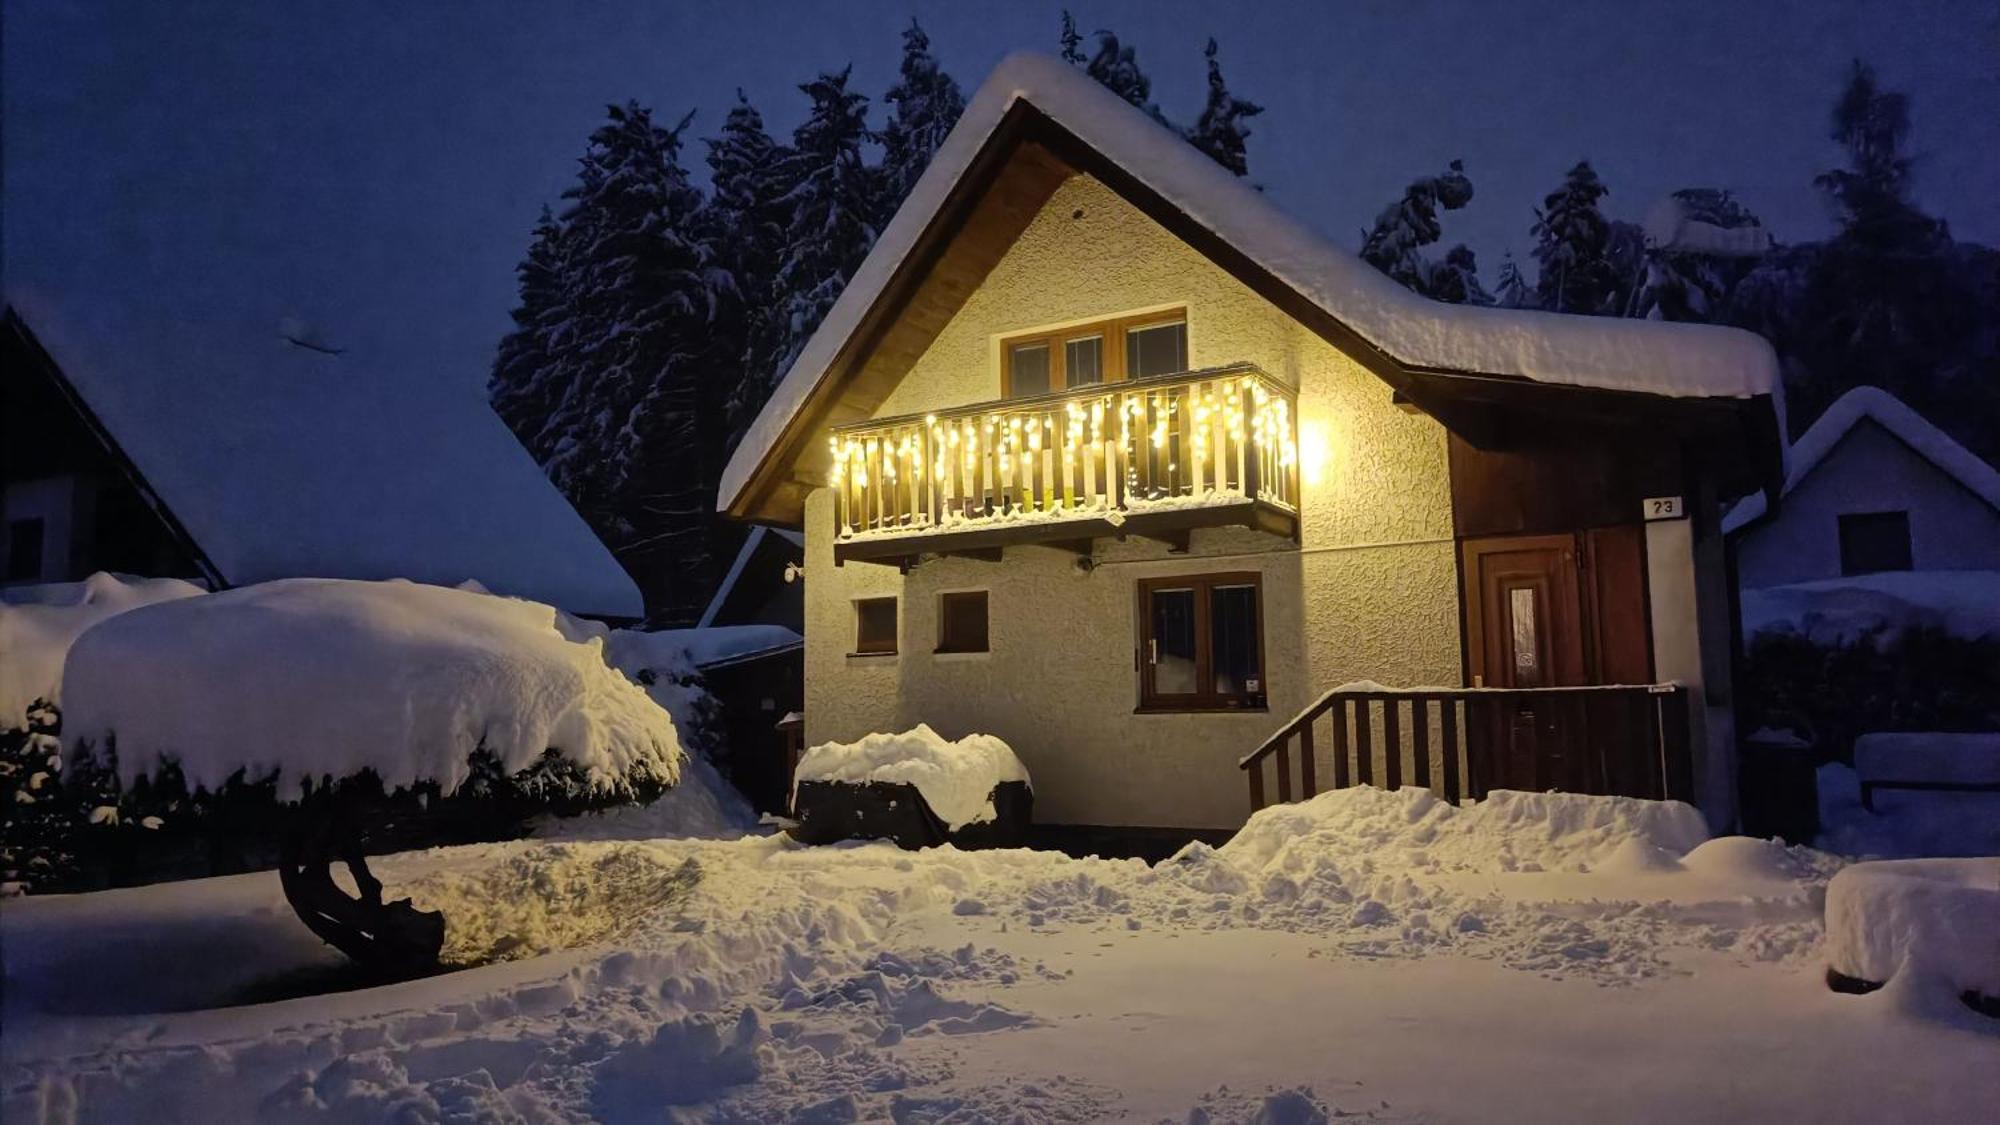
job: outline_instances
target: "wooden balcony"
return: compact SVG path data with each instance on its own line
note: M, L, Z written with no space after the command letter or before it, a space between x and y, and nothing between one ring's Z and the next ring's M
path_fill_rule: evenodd
M1693 790L1688 691L1674 683L1525 689L1339 688L1328 691L1238 763L1248 778L1251 810L1267 805L1266 762L1272 765L1278 804L1312 797L1321 789L1374 784L1391 790L1407 785L1430 788L1448 801L1483 798L1491 789L1546 790L1692 801ZM1315 727L1324 727L1328 738L1316 739Z
M1158 539L1183 550L1193 528L1238 525L1290 537L1297 536L1299 491L1294 391L1250 365L1233 366L1085 386L1029 398L996 401L928 414L879 419L835 429L830 437L836 527L835 559L908 564L925 554L994 557L1007 546L1034 544L1066 546L1086 553L1093 538L1137 536Z

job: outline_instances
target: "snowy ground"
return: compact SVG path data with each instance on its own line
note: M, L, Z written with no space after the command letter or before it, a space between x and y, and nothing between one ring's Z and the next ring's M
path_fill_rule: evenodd
M247 1006L213 1007L336 963L289 915L269 874L7 903L0 915L8 978L0 1057L0 1113L7 1121L82 1120L619 1120L828 1121L1313 1120L1312 1111L1396 1121L1968 1120L2000 1100L2000 1028L1945 998L1897 992L1845 997L1824 988L1820 909L1835 857L1734 838L1699 845L1690 810L1589 798L1515 797L1454 811L1421 794L1352 790L1268 814L1223 849L1194 848L1157 868L1020 851L903 853L883 844L806 850L780 840L534 840L406 854L377 865L393 889L449 911L448 953L508 959L405 985Z

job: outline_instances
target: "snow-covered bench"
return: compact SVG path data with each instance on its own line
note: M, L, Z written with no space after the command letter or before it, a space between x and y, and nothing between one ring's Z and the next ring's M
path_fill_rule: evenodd
M1854 759L1863 807L1874 812L1873 790L1884 788L1949 791L1986 791L2000 793L2000 733L1899 732L1866 734L1855 740Z
M1829 985L1837 991L1863 993L1885 986L1898 976L1907 976L1906 986L1953 994L1983 1014L2000 1016L2000 858L1894 860L1857 863L1840 870L1828 884L1825 907Z

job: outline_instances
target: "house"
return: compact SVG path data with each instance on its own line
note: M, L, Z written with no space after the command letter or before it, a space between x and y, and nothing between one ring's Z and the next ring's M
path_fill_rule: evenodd
M761 526L753 526L697 621L697 628L753 624L782 625L796 632L803 629L803 589L797 582L803 562L804 537L799 532Z
M629 576L474 392L462 395L372 376L365 359L294 347L279 336L220 319L204 324L147 316L115 301L56 300L41 292L11 291L0 327L1 554L6 585L72 581L98 570L199 579L216 588L286 577L400 578L450 585L473 579L494 592L542 601L576 613L623 620L643 613L640 595Z
M1848 391L1827 408L1786 453L1785 474L1777 506L1768 505L1763 494L1750 496L1730 510L1723 526L1735 542L1739 583L1750 590L1895 571L2000 571L2000 472L1885 390L1864 385Z
M1004 61L982 88L732 457L717 502L732 517L805 531L805 739L811 744L926 722L948 737L987 731L1010 743L1033 774L1038 822L1184 830L1234 827L1273 790L1280 800L1355 781L1428 783L1448 795L1552 787L1696 798L1719 824L1731 817L1730 612L1719 507L1777 478L1776 362L1763 340L1731 329L1448 306L1414 296L1278 209L1268 198L1060 60L1022 54Z

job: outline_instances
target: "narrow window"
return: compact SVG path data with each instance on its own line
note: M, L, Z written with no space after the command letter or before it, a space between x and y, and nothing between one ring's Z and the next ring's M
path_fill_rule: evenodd
M12 520L8 522L6 581L31 581L41 578L45 536L45 523L41 517Z
M854 603L856 616L856 632L855 653L860 655L879 654L893 654L897 652L897 600L893 597L857 599Z
M1067 386L1095 384L1104 382L1103 355L1104 337L1100 334L1067 340L1064 345L1064 364Z
M1908 515L1906 511L1843 514L1837 517L1842 573L1849 576L1888 571L1908 571L1914 566Z
M1188 371L1186 323L1182 321L1131 328L1126 331L1126 374L1129 379Z
M1140 706L1147 710L1201 710L1262 708L1267 690L1262 670L1261 578L1255 572L1151 579L1140 581Z
M1508 612L1510 621L1514 687L1535 687L1541 685L1536 589L1529 586L1517 586L1508 591Z
M1009 397L1023 397L1044 394L1052 390L1050 361L1051 347L1047 341L1015 344L1009 348L1008 393Z
M989 652L988 609L988 593L983 591L945 593L940 596L937 653Z

